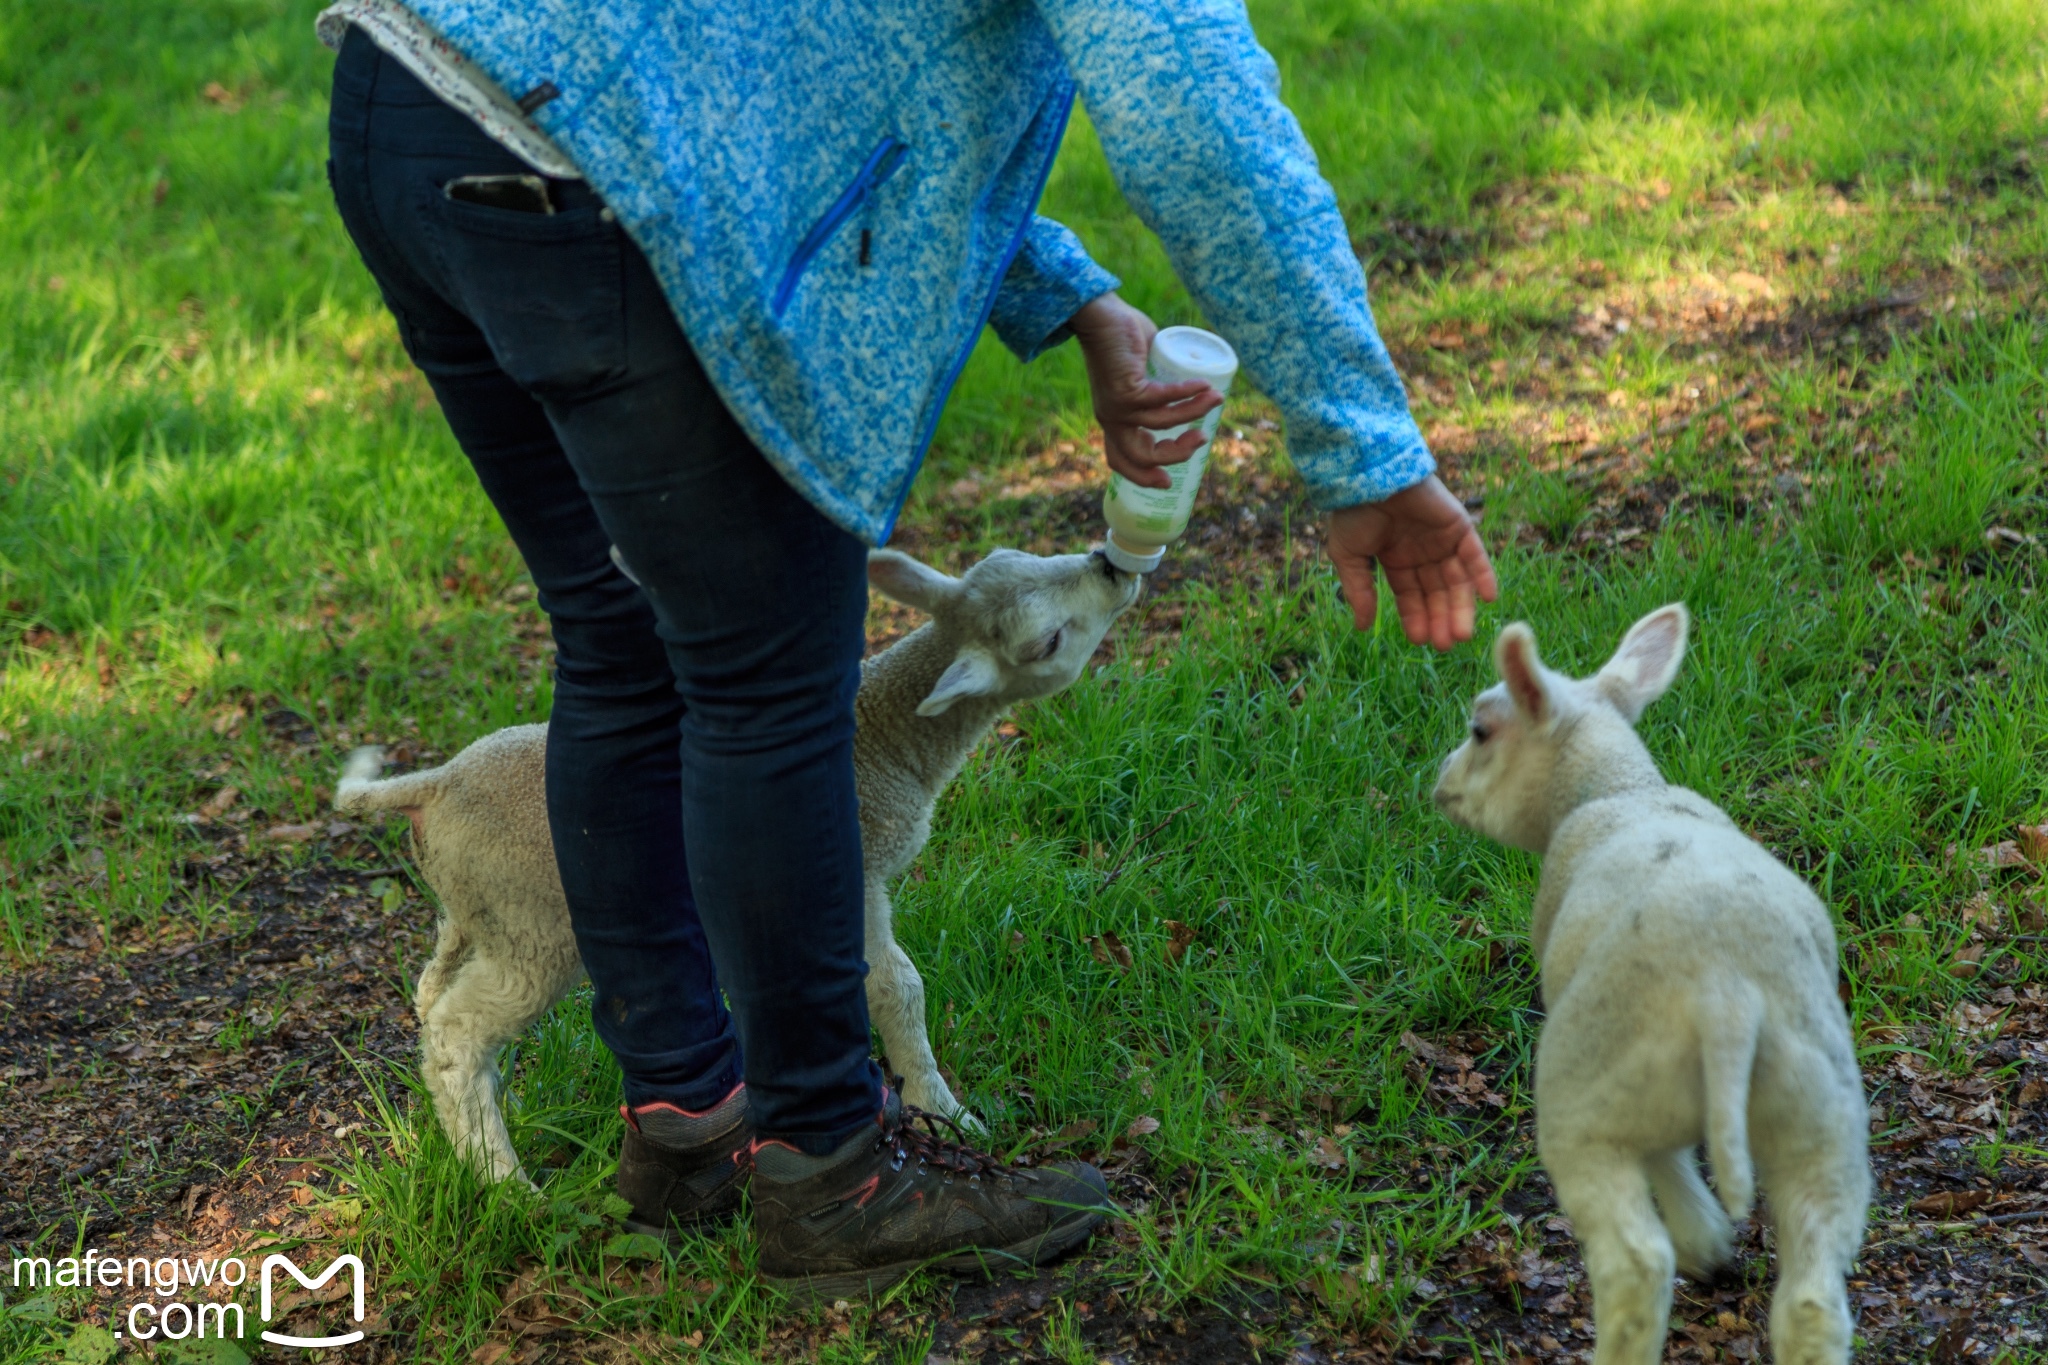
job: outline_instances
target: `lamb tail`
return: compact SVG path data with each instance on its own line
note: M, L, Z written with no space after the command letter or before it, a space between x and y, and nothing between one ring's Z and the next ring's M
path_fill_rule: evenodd
M1756 1183L1748 1136L1747 1107L1752 1073L1763 1016L1763 1002L1753 986L1744 981L1729 996L1710 1025L1702 1030L1702 1060L1704 1073L1707 1147L1719 1200L1733 1221L1746 1218L1754 1202Z
M338 813L350 814L381 810L420 808L440 794L442 784L440 768L387 779L380 779L384 751L375 745L357 748L348 758L335 792L334 807Z

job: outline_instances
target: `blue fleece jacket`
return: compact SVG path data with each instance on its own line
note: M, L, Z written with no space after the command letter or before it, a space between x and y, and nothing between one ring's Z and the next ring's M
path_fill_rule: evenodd
M1126 198L1155 233L1205 316L1238 349L1247 377L1279 405L1292 458L1323 508L1381 499L1426 477L1434 467L1374 324L1343 219L1238 0L820 0L800 5L753 0L413 0L415 9L513 95L574 158L647 255L714 384L745 429L787 478L834 521L873 544L886 541L951 389L985 322L1025 360L1066 338L1066 319L1114 283L1069 231L1034 212L1078 91Z

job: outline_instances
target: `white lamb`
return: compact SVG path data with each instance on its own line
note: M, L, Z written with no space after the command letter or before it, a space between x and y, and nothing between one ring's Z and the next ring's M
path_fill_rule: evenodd
M1808 887L1699 794L1666 784L1632 727L1642 710L1669 687L1684 653L1689 617L1673 603L1636 622L1613 657L1592 679L1572 680L1543 668L1528 626L1509 625L1494 646L1500 682L1475 700L1469 739L1445 760L1433 799L1448 819L1545 858L1530 931L1547 1013L1536 1060L1538 1151L1581 1243L1595 1296L1596 1365L1647 1365L1662 1360L1675 1267L1702 1277L1731 1259L1732 1223L1748 1214L1759 1173L1774 1213L1780 1278L1769 1329L1777 1362L1832 1365L1848 1360L1852 1332L1844 1281L1861 1241L1869 1195L1866 1106L1845 1013L1836 993L1836 944L1827 912ZM1703 1183L1694 1155L1704 1139L1720 1200Z
M930 614L930 621L862 666L854 750L865 868L867 987L870 1013L908 1104L971 1121L940 1075L926 1033L923 983L892 935L889 882L907 869L927 840L933 804L983 736L1011 703L1057 693L1078 677L1111 625L1138 597L1141 579L1113 568L1098 552L1045 558L997 549L957 580L891 550L870 553L869 580L882 593ZM521 1173L496 1100L497 1059L501 1049L568 993L583 977L553 853L543 793L546 726L537 723L487 734L438 768L380 781L381 750L363 748L350 757L334 801L339 812L403 809L411 819L418 865L442 904L437 946L416 987L425 1080L450 1139L493 1181Z

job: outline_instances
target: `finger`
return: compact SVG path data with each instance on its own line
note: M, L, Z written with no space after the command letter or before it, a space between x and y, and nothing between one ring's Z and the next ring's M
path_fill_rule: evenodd
M1423 565L1415 565L1415 576L1421 583L1423 598L1430 606L1430 648L1445 651L1458 643L1458 582L1451 571L1459 566L1455 556Z
M1476 617L1473 582L1464 559L1455 553L1439 565L1450 595L1451 631L1454 641L1463 642L1472 638Z
M1498 584L1495 572L1483 543L1476 530L1470 528L1458 547L1457 554L1462 570L1473 585L1479 598L1489 603L1495 601L1498 595Z
M1140 428L1126 430L1123 434L1127 443L1127 451L1135 463L1150 466L1162 466L1183 463L1199 449L1204 439L1200 430L1185 432L1169 441L1155 441L1148 432Z
M1206 381L1198 380L1164 381L1143 377L1127 391L1126 397L1133 405L1162 408L1212 396L1216 401L1206 405L1213 408L1222 398Z
M1105 459L1113 471L1141 487L1164 489L1171 487L1171 479L1164 471L1131 458L1131 448L1136 442L1129 440L1129 433L1114 434L1105 431ZM1149 458L1151 443L1149 439L1140 435L1137 441L1143 443Z
M1377 616L1377 589L1375 561L1369 557L1333 554L1332 558L1343 594L1353 613L1355 629L1370 630Z
M1151 391L1133 394L1119 404L1119 417L1144 427L1162 429L1196 421L1222 405L1224 398L1204 383L1192 395L1174 392L1186 386L1149 386Z
M1416 643L1437 647L1435 624L1432 618L1435 610L1430 583L1426 566L1417 566L1409 571L1412 576L1411 599L1415 604L1417 631L1411 638Z
M1431 646L1440 652L1449 651L1455 644L1454 622L1455 618L1454 593L1446 578L1442 562L1418 566L1418 578L1422 585L1428 607L1430 639Z
M1461 560L1453 558L1444 562L1442 568L1450 599L1450 633L1454 642L1463 642L1472 638L1476 616L1473 587Z
M1388 568L1386 573L1389 590L1393 593L1404 633L1411 644L1424 644L1429 638L1427 599L1414 568Z
M1418 565L1409 570L1413 582L1411 596L1416 605L1418 635L1410 637L1416 644L1425 644L1441 649L1438 639L1438 623L1439 607L1437 585L1430 565Z
M1117 432L1118 442L1127 460L1135 466L1153 471L1162 481L1167 479L1163 466L1180 463L1193 453L1194 446L1188 446L1185 451L1178 450L1179 441L1163 443L1156 442L1150 433L1141 428L1125 427ZM1167 481L1152 486L1165 487L1169 485Z

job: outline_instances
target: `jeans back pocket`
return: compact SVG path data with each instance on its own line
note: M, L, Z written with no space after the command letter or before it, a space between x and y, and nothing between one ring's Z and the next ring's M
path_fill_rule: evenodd
M621 232L611 211L593 203L549 214L452 199L437 186L422 209L428 237L453 300L484 334L500 367L525 389L541 397L565 396L618 376L626 366L626 344Z

